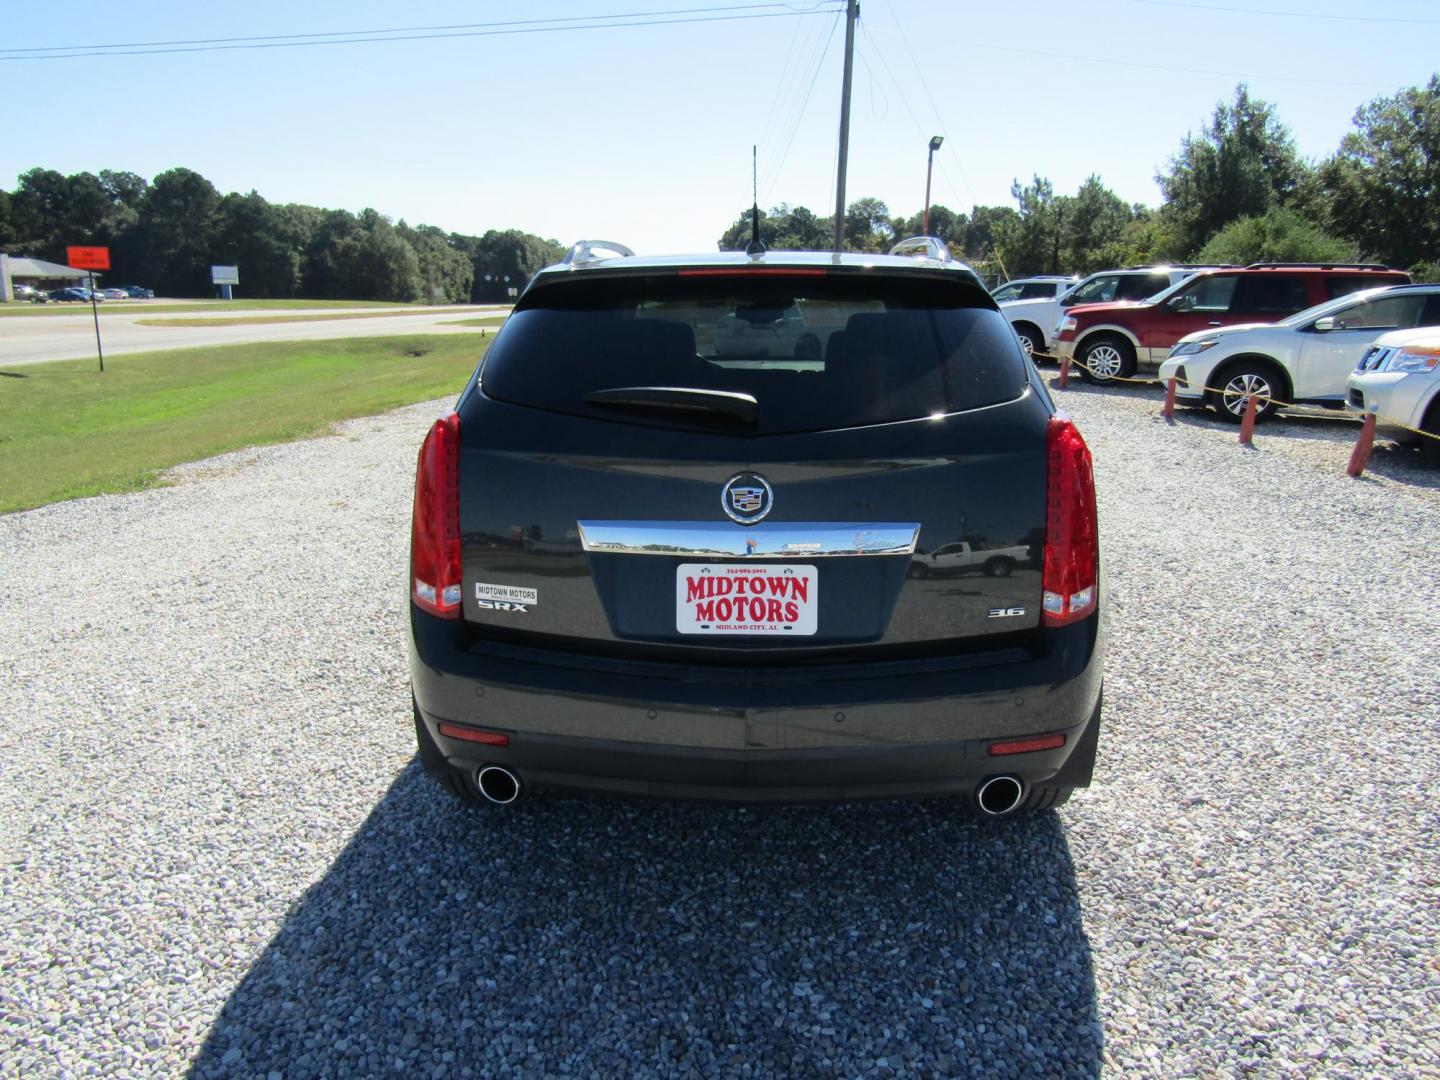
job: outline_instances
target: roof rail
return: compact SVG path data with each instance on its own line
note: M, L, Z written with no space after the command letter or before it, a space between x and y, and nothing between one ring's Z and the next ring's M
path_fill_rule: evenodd
M953 260L948 246L939 238L931 236L914 236L901 241L893 246L887 254L894 256L907 256L932 259L946 264Z
M1125 270L1163 269L1214 269L1235 268L1238 264L1228 263L1174 263L1167 262L1159 263L1136 264L1124 267Z
M610 241L598 240L582 240L576 242L567 252L561 261L562 265L582 266L604 261L612 257L634 257L635 253L624 245ZM596 254L599 252L610 252L610 255Z
M1353 263L1339 262L1331 263L1309 262L1256 262L1246 266L1245 269L1294 269L1292 268L1363 270L1391 270L1388 265L1376 263Z

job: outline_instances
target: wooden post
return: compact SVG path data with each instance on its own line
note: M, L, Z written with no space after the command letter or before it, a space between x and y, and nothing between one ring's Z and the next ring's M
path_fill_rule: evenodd
M1376 414L1372 410L1365 414L1361 429L1347 467L1347 475L1353 478L1361 476L1372 453L1376 424Z
M1162 415L1167 420L1172 420L1174 415L1177 387L1177 378L1173 375L1167 379L1166 395Z
M1239 443L1246 446L1253 445L1253 434L1258 412L1258 397L1253 394L1246 394L1246 401L1239 434Z
M1058 384L1059 389L1066 389L1068 386L1070 362L1070 356L1066 353L1062 353L1060 363L1060 370Z

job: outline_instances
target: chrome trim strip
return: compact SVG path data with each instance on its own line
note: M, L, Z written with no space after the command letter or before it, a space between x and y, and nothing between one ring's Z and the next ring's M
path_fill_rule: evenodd
M588 521L577 522L581 544L585 552L701 558L805 558L849 556L913 555L921 526L917 523L862 522L768 522L749 527L706 521Z

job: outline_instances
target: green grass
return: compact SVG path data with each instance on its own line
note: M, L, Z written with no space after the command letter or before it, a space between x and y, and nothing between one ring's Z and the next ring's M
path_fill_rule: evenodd
M321 310L337 308L376 308L403 309L427 306L419 304L371 301L327 300L278 300L201 301L186 303L155 301L104 301L97 306L101 315L118 313L147 314L194 313L213 311L241 312L255 310ZM36 304L25 302L0 303L0 317L52 316L70 314L89 313L92 307L87 303L60 303ZM464 311L480 305L453 305L457 311Z
M334 341L268 343L123 355L107 360L103 375L92 360L65 361L0 369L0 512L15 511L78 496L137 490L155 484L162 469L244 447L291 440L323 432L334 422L457 393L490 341L468 334L345 339Z
M321 313L290 315L270 315L223 317L208 316L201 318L142 318L137 320L138 325L172 327L207 327L245 325L256 325L361 319L421 316L433 316L441 313L425 310L404 311L385 310L369 312ZM491 325L483 320L466 320L461 325Z
M503 324L509 316L503 315L490 316L459 320L447 321L447 325L485 327L497 327Z

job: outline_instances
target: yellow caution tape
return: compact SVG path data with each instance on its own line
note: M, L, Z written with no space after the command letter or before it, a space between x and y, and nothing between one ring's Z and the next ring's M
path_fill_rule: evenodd
M1269 402L1284 408L1305 410L1305 415L1333 417L1339 410L1314 410L1264 394L1243 395L1252 396L1262 403ZM1386 426L1399 428L1424 437L1440 441L1440 435L1415 428L1389 417L1377 415L1377 423L1383 422ZM1101 383L1120 382L1151 386L1163 386L1166 382L1157 378L1143 379L1108 376ZM1225 394L1225 389L1202 384L1199 388L1208 393ZM1072 359L1071 365L1093 374L1088 365L1078 359ZM1042 352L1033 352L1032 356L1061 362L1060 358ZM1188 389L1192 384L1177 377L1177 386L1183 386Z

